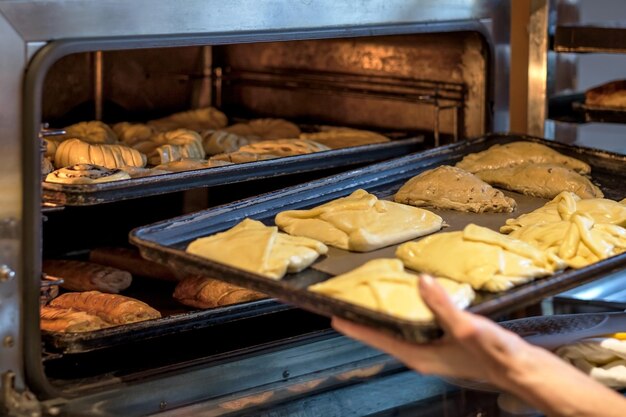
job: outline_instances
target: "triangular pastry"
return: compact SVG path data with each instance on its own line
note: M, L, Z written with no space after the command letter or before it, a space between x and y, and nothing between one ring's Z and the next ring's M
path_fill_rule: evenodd
M424 172L412 178L401 187L394 197L395 202L417 206L428 206L436 208L480 213L485 212L512 212L516 206L515 200L506 196L499 190L495 189L473 174L459 168L444 165Z
M552 257L527 243L470 223L463 231L434 234L416 242L408 242L398 247L395 255L402 260L405 266L416 271L429 273L436 276L449 278L459 282L469 283L474 289L495 292L505 291L515 286L531 281L535 278L549 275L566 265L556 257Z
M432 233L441 229L443 222L442 218L426 210L380 199L364 190L360 189L353 192L350 196L337 199L308 210L292 210L279 213L275 219L276 224L283 230L292 235L309 237L341 249L363 252L370 251Z
M418 279L416 275L405 272L402 262L397 259L377 259L368 262L361 266L347 273L335 277L321 283L310 286L309 290L400 318L418 321L430 321L434 317L419 295ZM475 295L470 285L460 283L444 278L435 278L444 289L458 308L465 308L470 305Z
M484 151L467 155L455 165L460 168L473 173L484 170L496 169L518 165L525 163L550 163L564 166L580 173L586 174L591 171L590 166L586 163L574 158L563 155L549 147L538 143L530 142L513 142L503 145L497 144Z

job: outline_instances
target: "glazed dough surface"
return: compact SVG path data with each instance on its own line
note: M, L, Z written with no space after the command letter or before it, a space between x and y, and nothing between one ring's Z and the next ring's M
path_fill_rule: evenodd
M583 174L588 174L591 170L589 165L577 159L566 156L542 144L530 142L514 142L504 145L497 144L484 151L467 155L456 166L470 172L475 173L479 171L495 169L513 166L531 162L536 163L548 163L561 165Z
M275 279L280 279L288 272L298 272L308 267L321 255L327 253L328 248L321 242L307 238L290 236L279 232L277 227L269 227L256 220L246 219L227 231L210 236L197 239L189 244L186 252Z
M412 178L402 186L394 197L395 202L417 206L429 206L437 208L480 213L485 212L512 212L516 206L516 202L474 175L459 168L444 165L424 172Z
M563 262L524 242L471 223L462 231L443 233L429 236L417 242L408 242L398 247L395 255L401 259L406 267L414 270L452 279L456 281L469 283L474 289L495 292L505 291L515 286L531 281L535 278L546 276L564 267Z
M430 321L433 317L431 312L421 299L418 287L418 276L404 272L404 267L401 261L397 259L377 259L368 262L361 266L349 272L330 279L324 282L310 286L309 290L400 318L418 321ZM447 292L457 307L464 308L470 305L475 295L470 285L456 282L445 278L435 279Z
M491 185L528 195L543 198L553 198L563 191L571 191L583 199L603 197L602 191L587 178L565 167L553 164L545 164L528 163L514 166L476 172L476 176Z
M500 232L507 233L532 225L555 222L569 219L575 213L584 214L592 219L597 223L615 224L623 227L626 226L626 206L613 200L601 198L586 199L582 199L572 192L562 192L551 201L547 203L543 206L529 213L521 215L520 217L506 220L506 224L500 228Z
M435 214L419 208L382 200L364 190L360 189L353 192L350 196L337 199L308 210L292 210L279 213L275 219L276 224L283 230L294 236L304 236L319 240L329 245L342 249L363 252L370 251L432 233L441 229L443 222L442 218Z

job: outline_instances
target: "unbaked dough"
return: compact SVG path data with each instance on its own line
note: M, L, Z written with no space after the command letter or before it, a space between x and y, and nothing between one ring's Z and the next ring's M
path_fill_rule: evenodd
M218 262L275 279L280 279L288 272L292 273L301 271L313 263L319 256L327 253L328 248L322 243L316 240L303 237L294 237L278 232L278 228L266 226L261 222L250 219L246 219L227 231L194 240L187 248L187 252Z
M309 290L400 318L417 321L429 321L433 319L433 315L419 295L418 279L416 275L405 272L402 262L397 259L374 259L347 273L335 277L321 283L310 286ZM463 309L470 305L476 295L469 284L460 283L444 278L436 278L437 282L441 285L457 307Z
M217 130L209 129L201 133L203 146L207 155L214 155L233 152L237 151L240 147L251 143L251 140L244 136L240 136L236 134L228 132L224 130Z
M203 159L205 155L201 136L195 131L182 128L152 135L149 139L143 141L139 141L134 144L133 148L147 155L148 161L151 165L157 165L187 159Z
M547 164L528 163L515 166L477 172L476 176L494 186L536 197L552 199L562 191L569 191L573 192L583 199L603 197L602 191L587 178L570 169L554 164Z
M484 151L467 155L461 161L456 164L457 167L473 173L480 171L509 167L526 163L550 163L564 166L580 173L587 174L592 170L588 164L577 159L563 155L549 147L538 143L530 142L513 142L503 145L497 144Z
M301 139L277 139L257 142L240 147L239 151L260 154L269 154L279 156L279 157L306 154L323 151L330 150L330 148L322 144L313 141Z
M424 172L412 178L404 184L394 196L394 201L419 207L426 206L442 209L447 209L480 213L485 212L511 212L517 207L514 199L507 197L499 190L495 189L474 175L459 168L444 165Z
M127 145L132 147L136 143L149 140L155 133L154 129L150 126L146 124L138 123L121 122L113 125L112 128L117 135L120 141Z
M248 138L250 140L267 140L280 139L297 138L300 134L300 130L298 126L284 119L268 118L262 118L260 119L254 119L244 123L238 123L227 127L223 129L224 131Z
M163 132L183 128L192 130L199 132L208 129L219 129L224 128L227 124L227 118L225 114L213 107L206 107L172 114L172 115L159 119L149 121L148 125L152 126L155 130Z
M566 266L561 260L527 243L470 223L461 231L434 234L416 242L408 242L399 246L395 255L401 259L405 266L416 271L429 273L435 276L450 278L456 281L469 283L474 289L495 292L500 292L531 281L536 278L549 275Z
M118 138L114 131L106 124L100 121L84 121L65 127L64 129L67 134L56 137L60 140L65 140L73 138L81 139L82 141L94 144L114 144L118 142Z
M101 166L112 169L126 166L145 167L147 160L145 155L134 149L123 145L93 145L78 139L70 139L61 143L56 152L54 161L57 168L60 168L76 164L92 164Z
M275 219L276 224L283 230L294 236L304 236L319 240L329 245L348 250L365 252L402 242L440 230L443 223L442 218L432 212L419 208L382 200L364 190L360 189L353 192L350 196L337 199L308 210L292 210L279 213Z
M220 166L231 165L232 163L224 161L216 160L183 159L183 160L171 162L164 164L159 165L154 168L159 170L171 172L177 172L210 168Z

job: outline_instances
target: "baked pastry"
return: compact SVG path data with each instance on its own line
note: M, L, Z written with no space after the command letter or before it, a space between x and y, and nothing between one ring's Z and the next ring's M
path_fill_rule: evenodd
M467 172L459 168L445 165L424 172L412 178L402 186L394 196L394 201L419 207L426 206L442 209L447 209L479 213L486 212L511 212L517 207L514 199L507 197L500 191L492 187L473 174Z
M382 200L364 190L360 189L353 192L350 196L337 199L308 210L292 210L279 213L275 219L276 225L291 235L309 237L341 249L363 252L370 251L432 233L441 229L443 222L442 217L423 209Z
M577 212L568 215L564 215L562 220L555 222L533 224L511 232L509 236L526 242L546 252L559 257L569 266L573 268L581 268L626 251L626 229L616 225L604 223L596 223L590 216Z
M280 157L287 156L306 154L323 151L330 150L327 146L309 140L297 139L277 139L257 142L240 147L239 151L260 154L268 154L275 155Z
M68 309L48 307L45 306L40 308L41 329L45 331L54 332L84 332L97 330L112 326L97 316L89 314L85 312Z
M613 224L626 227L626 207L622 204L612 200L602 198L582 199L574 193L564 191L543 206L529 213L524 214L517 218L513 219L507 219L505 225L500 228L500 233L509 233L519 229L532 225L557 222L568 219L575 213L583 214L590 217L594 222L599 223Z
M187 252L218 262L275 279L280 279L287 273L299 272L313 263L319 256L327 253L328 248L322 243L313 239L291 236L278 232L278 228L266 226L261 222L250 219L244 219L241 223L224 232L194 240L187 246Z
M216 130L210 129L201 133L203 146L206 154L211 155L234 152L238 150L242 146L246 145L252 142L252 140L244 136L240 136L236 134L228 132L224 130Z
M219 129L224 128L227 124L227 118L225 114L213 107L206 107L172 114L172 115L159 119L149 121L148 124L156 130L162 132L182 128L189 129L198 132L210 129Z
M308 290L319 293L370 309L379 312L404 319L419 321L429 321L433 319L433 315L419 295L418 277L404 271L404 267L401 261L397 259L374 259L349 272L308 287ZM450 296L454 304L460 308L465 308L470 305L476 295L469 284L460 283L444 278L436 278L436 280Z
M141 178L151 176L161 175L170 173L170 171L162 170L154 168L135 167L129 166L124 166L119 169L127 173L128 173L131 178Z
M111 169L91 164L76 164L52 172L46 176L45 181L54 183L77 184L90 184L107 182L130 179L130 174L119 169Z
M54 163L54 158L58 147L64 140L57 137L51 137L49 138L43 138L43 142L45 147L44 156Z
M150 126L145 124L139 123L120 122L113 125L112 128L120 140L125 144L131 147L137 143L149 140L155 133L154 129Z
M136 150L126 146L120 145L92 145L78 139L68 139L60 144L55 155L55 167L60 168L76 164L90 164L99 165L108 168L119 168L126 166L144 167L147 161L146 156Z
M232 163L240 163L253 162L271 159L279 158L279 156L277 155L266 153L258 153L243 151L236 151L234 152L214 155L209 158L210 161L220 161Z
M244 123L238 123L227 127L223 129L224 131L245 137L251 140L267 140L280 139L297 138L300 134L300 130L298 126L284 119L268 118L261 118L259 119L254 119Z
M265 294L252 290L240 287L221 281L204 277L199 276L187 278L179 282L174 291L173 297L180 302L188 306L205 309L252 301L268 297Z
M574 158L563 155L547 146L538 143L530 142L513 142L503 145L497 144L484 151L467 155L461 161L456 164L456 166L472 173L485 170L491 170L501 168L510 167L527 163L546 163L560 165L583 174L588 174L591 170L590 166L586 163Z
M154 168L156 170L171 172L177 172L210 168L221 166L230 165L233 163L225 161L217 160L210 159L212 160L187 159L183 159L183 160L171 162L164 164L159 165Z
M468 283L475 289L496 292L504 291L516 286L550 274L565 267L563 261L527 243L470 223L461 231L434 234L416 242L408 242L399 246L395 255L401 259L405 266L413 270Z
M44 260L42 267L43 272L50 275L63 278L62 288L72 291L87 291L96 290L108 293L118 293L131 285L132 281L132 277L129 272L115 268L94 263L74 260Z
M95 144L114 144L118 142L117 136L113 130L103 122L97 121L84 121L65 127L64 129L66 134L57 137L61 140L64 140L76 138L88 143Z
M158 263L147 260L142 257L138 250L124 247L103 247L92 249L89 254L89 261L95 263L121 269L129 272L134 275L160 279L170 281L179 281L171 269Z
M536 197L551 199L563 191L570 191L582 198L603 198L603 192L587 178L566 167L552 164L527 163L515 166L475 172L477 177L494 186Z
M621 109L626 108L626 80L616 80L590 89L585 92L585 104L592 107L613 108Z
M55 170L54 166L50 159L46 157L42 157L42 163L41 167L42 167L41 171L43 176L46 176Z
M299 136L302 139L311 140L327 146L331 149L338 149L348 147L356 146L379 143L389 142L391 140L384 136L374 132L364 130L360 130L348 128L339 128L333 127L320 132L310 133L304 133Z
M86 292L72 292L63 294L51 301L49 306L57 308L61 308L72 309L86 312L99 317L109 323L114 324L124 324L147 320L161 317L160 313L145 303L135 299L116 294L107 294L96 291L88 291Z
M202 144L201 136L196 132L188 129L178 129L156 134L152 136L147 140L136 142L133 146L133 148L148 156L148 163L155 165L163 164L184 159L204 159L205 153Z

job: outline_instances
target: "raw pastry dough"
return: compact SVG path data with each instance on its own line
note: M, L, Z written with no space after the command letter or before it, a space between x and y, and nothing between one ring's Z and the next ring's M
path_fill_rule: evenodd
M99 165L108 168L120 168L124 166L129 166L144 167L147 161L146 156L134 149L121 145L92 145L77 139L70 139L61 143L56 152L55 157L55 166L60 168L76 164L88 164Z
M246 137L237 135L233 133L230 133L224 130L214 130L210 129L201 133L204 150L209 155L214 155L224 153L236 152L240 147L251 143L251 140Z
M118 138L125 144L131 147L137 143L149 140L155 133L154 129L152 127L145 124L138 123L120 122L112 126L113 131L117 134Z
M268 297L265 294L244 288L225 282L209 278L200 276L186 278L177 285L173 294L174 298L183 304L193 307L204 309L211 308L252 301Z
M158 131L167 131L182 128L189 129L198 132L208 129L219 129L224 128L227 124L227 118L224 113L212 107L203 108L176 113L160 119L149 121L148 124Z
M275 222L281 229L294 236L304 236L319 240L329 245L348 250L365 252L402 242L440 230L443 223L442 217L423 209L382 200L364 190L360 189L353 192L350 196L337 199L312 209L284 211L276 215Z
M595 222L590 216L578 213L573 213L563 220L556 222L532 224L514 231L508 236L519 239L558 257L566 262L571 268L581 268L591 264L626 251L626 229L616 225Z
M232 163L224 161L218 160L209 160L187 159L183 159L183 160L171 162L164 164L158 165L153 169L166 171L171 172L177 172L210 168L220 166L231 165Z
M75 138L80 139L85 142L93 144L114 144L118 142L117 136L113 130L103 122L97 121L84 121L65 127L66 134L58 137L61 140L65 140Z
M78 184L88 184L108 182L129 179L131 175L119 169L111 169L91 164L77 164L71 166L59 169L47 175L45 181L55 183Z
M308 267L321 255L327 253L328 248L322 243L313 239L302 237L294 237L278 232L278 227L269 227L258 221L246 219L227 231L210 236L197 239L189 244L187 252L218 262L275 279L280 279L288 272L298 272Z
M488 170L509 167L526 163L547 163L561 165L583 174L590 173L591 169L589 165L577 159L563 155L547 146L538 143L528 142L514 142L503 145L497 144L484 151L467 155L456 166L467 171L474 173L484 170Z
M177 129L152 135L148 140L134 143L133 148L147 155L148 161L151 165L157 165L177 161L184 159L203 159L205 155L201 137L197 132L187 129Z
M404 271L404 267L401 261L397 259L375 259L347 273L335 277L321 283L310 286L309 290L400 318L417 321L429 321L433 319L432 313L424 303L419 294L418 283L418 277ZM460 283L444 278L436 278L436 280L450 296L454 304L460 308L465 308L470 305L476 295L469 284Z
M304 133L300 135L300 138L314 141L325 145L332 149L337 149L355 146L370 144L389 142L390 139L377 133L368 131L348 128L342 128L332 127L320 132L310 133Z
M280 139L297 138L300 134L300 130L298 126L284 119L264 118L251 120L245 123L238 123L227 127L223 129L224 131L245 137L251 140L265 140Z
M500 228L500 232L505 233L509 233L518 229L532 225L556 222L567 220L575 213L587 215L597 223L615 224L621 226L626 226L626 207L618 202L604 198L582 199L573 193L564 191L543 206L529 213L522 215L515 219L507 219L505 225Z
M480 213L485 212L512 212L516 207L516 202L474 175L459 168L444 165L424 172L412 178L401 187L394 197L395 202L417 206L429 206L437 208Z
M528 195L543 198L553 198L563 191L570 191L582 198L592 198L603 197L603 192L587 178L565 167L553 164L542 164L528 163L515 166L477 172L476 176L491 185Z
M505 291L515 286L531 281L535 278L549 275L565 266L562 261L534 247L527 243L470 223L463 231L441 233L427 237L417 242L408 242L399 246L395 255L402 260L405 266L414 270L452 279L461 282L469 283L474 289L495 292Z
M325 151L331 149L326 146L312 141L299 139L278 139L258 142L240 147L239 151L260 154L268 154L275 155L279 157L306 154L316 152Z
M45 331L56 332L84 332L97 330L111 326L111 324L94 315L81 311L76 311L69 309L47 307L45 306L40 308L41 329Z
M626 340L621 340L614 337L596 337L582 340L559 348L556 352L557 355L589 376L605 385L615 388L622 388L626 387Z
M267 153L258 153L239 151L234 152L215 155L210 157L210 161L221 161L233 163L240 163L253 162L265 160L278 158L280 156L276 155Z
M171 172L169 171L152 168L134 167L128 166L119 168L123 171L129 174L131 178L141 178L145 177L159 175L168 174Z

